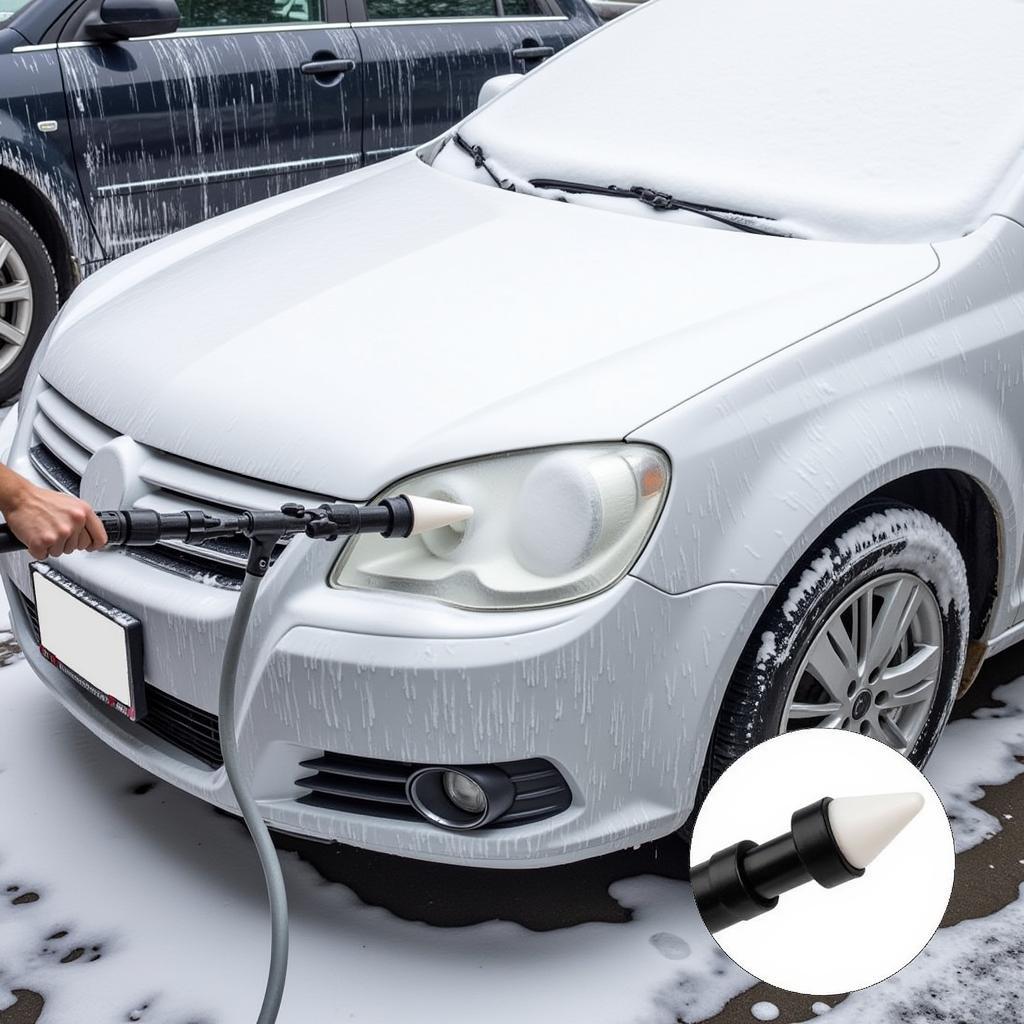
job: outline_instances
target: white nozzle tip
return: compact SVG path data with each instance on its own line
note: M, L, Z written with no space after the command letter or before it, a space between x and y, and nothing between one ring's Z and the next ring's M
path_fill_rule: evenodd
M844 858L855 868L864 869L878 856L921 810L924 805L924 798L919 792L897 793L854 797L836 798L828 806L829 823L836 841Z
M473 507L437 499L406 495L413 511L413 527L411 535L417 535L468 520L474 513Z

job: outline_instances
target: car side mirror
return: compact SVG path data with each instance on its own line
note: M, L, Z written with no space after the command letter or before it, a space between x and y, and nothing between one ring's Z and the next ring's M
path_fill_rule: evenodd
M477 106L480 107L505 91L524 77L522 74L508 74L493 77L487 80L482 86L479 94Z
M176 0L103 0L99 8L86 19L83 29L89 38L98 41L121 41L133 38L166 34L175 32L179 26L181 16Z

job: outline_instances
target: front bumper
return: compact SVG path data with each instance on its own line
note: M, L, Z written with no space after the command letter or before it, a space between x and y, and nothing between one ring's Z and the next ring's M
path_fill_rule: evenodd
M721 695L744 643L770 594L768 588L723 584L672 597L632 577L593 599L560 608L513 614L472 613L405 596L330 590L324 583L323 546L302 539L291 546L269 576L259 598L243 663L238 735L246 768L267 822L284 831L412 857L481 866L545 866L592 856L665 835L683 823L689 811ZM572 788L572 806L554 817L517 827L454 834L425 822L397 821L306 806L296 780L309 773L298 765L327 751L370 758L438 764L467 764L545 758L557 767ZM234 593L181 579L117 552L63 558L59 569L92 592L139 617L145 625L146 673L149 684L207 712L215 712L220 659L235 598ZM27 555L3 559L13 627L33 668L66 707L107 744L155 775L221 808L235 810L223 769L214 770L95 701L39 655L20 594L31 595Z

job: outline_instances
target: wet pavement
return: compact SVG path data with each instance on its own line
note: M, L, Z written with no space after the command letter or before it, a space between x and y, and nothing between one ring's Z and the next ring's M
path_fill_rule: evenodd
M1002 831L957 856L954 884L949 905L940 927L949 927L965 920L986 917L1017 900L1024 873L1024 773L1004 785L987 787L985 794L976 804L1000 820ZM806 1020L812 1017L811 1004L816 1001L836 1005L846 994L809 997L786 992L765 984L758 984L730 1001L719 1014L709 1020L706 1024L751 1024L755 1019L750 1008L762 1001L774 1004L780 1011L779 1020ZM991 695L993 690L1024 675L1024 645L1018 645L987 662L976 683L955 708L953 719L969 717L976 709L997 706Z

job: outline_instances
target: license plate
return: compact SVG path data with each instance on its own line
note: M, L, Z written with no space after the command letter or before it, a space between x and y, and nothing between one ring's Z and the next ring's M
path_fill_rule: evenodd
M145 715L143 673L142 624L137 618L105 603L47 565L35 562L32 575L40 634L40 651L52 664L95 697L135 721Z

